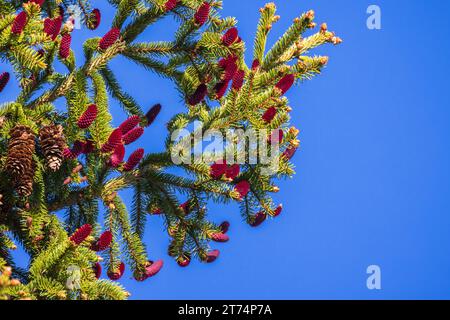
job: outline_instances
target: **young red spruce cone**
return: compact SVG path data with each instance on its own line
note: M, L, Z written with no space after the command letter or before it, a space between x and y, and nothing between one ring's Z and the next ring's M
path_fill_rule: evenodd
M295 81L295 76L292 74L290 74L285 76L274 86L279 90L280 90L283 95L291 88Z
M146 127L150 126L154 121L160 112L162 108L163 107L159 104L155 104L146 114L145 117L147 121Z
M89 18L88 24L88 28L92 30L96 30L100 24L101 22L101 13L99 9L94 9L90 15Z
M164 6L166 12L173 10L176 7L178 0L167 0Z
M59 33L62 25L62 17L60 16L53 19L47 18L44 21L44 32L54 40L55 40Z
M119 39L120 35L120 30L117 28L113 28L106 34L103 37L100 41L99 44L99 48L103 50L105 50L111 46Z
M77 123L78 127L81 129L87 129L95 120L97 116L98 112L97 106L94 104L90 104L87 108L85 112L81 115Z
M123 167L124 171L130 171L134 169L139 163L142 159L144 155L144 149L140 148L131 154L127 162Z
M210 5L208 2L204 2L198 9L194 16L195 23L199 26L202 26L208 20L210 9Z
M70 53L70 48L72 39L71 35L67 33L68 34L64 34L61 40L61 42L59 52L60 56L62 59L66 59L69 57Z
M22 33L25 26L27 22L27 13L24 11L22 11L15 17L11 30L12 33L18 35Z
M89 224L85 224L76 230L72 236L70 238L70 242L71 240L74 244L78 245L85 241L90 235L92 231L92 226Z
M112 240L113 236L111 231L104 231L106 232L102 233L98 240L91 246L91 250L98 252L103 251L110 247Z
M203 83L199 85L199 86L191 97L189 97L188 101L191 106L194 106L198 104L203 101L207 94L207 88L206 84Z
M120 279L123 275L125 271L125 264L122 262L121 262L117 270L108 270L107 275L110 279L116 281Z
M230 29L222 36L222 43L227 47L233 44L238 38L238 32L237 28L234 27Z
M144 129L141 127L137 127L135 128L127 133L127 134L123 136L123 141L125 145L131 144L140 138L144 132Z
M0 92L2 92L8 83L10 78L10 74L7 72L3 72L5 73L0 74Z
M273 120L277 113L277 109L275 107L271 107L267 109L263 115L262 118L265 122L269 123Z
M114 130L110 135L107 142L102 146L101 151L105 153L111 152L112 151L121 144L122 144L122 133L120 128L118 128Z
M141 119L140 118L138 115L133 115L123 122L119 127L120 128L123 135L127 134L127 133L133 129L139 124Z

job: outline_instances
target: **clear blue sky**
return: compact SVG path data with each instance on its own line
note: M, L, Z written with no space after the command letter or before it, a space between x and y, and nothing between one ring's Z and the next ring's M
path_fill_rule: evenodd
M181 269L167 254L168 239L162 230L162 220L158 217L149 218L145 239L151 258L164 258L165 266L157 276L142 283L135 283L128 271L121 281L136 299L349 299L382 299L450 298L450 175L449 126L450 118L448 86L450 23L447 16L450 6L448 1L366 0L277 0L277 4L282 18L273 28L271 43L284 31L295 16L308 9L315 9L317 22L324 21L345 40L341 46L318 49L317 53L330 55L330 63L323 75L288 93L293 108L292 121L301 131L302 148L294 158L298 173L294 178L279 184L281 191L275 198L285 206L282 216L255 229L243 224L236 207L210 206L210 214L215 222L231 221L230 243L215 246L223 252L215 263L206 265L194 261L187 269ZM159 102L165 107L155 126L147 130L140 142L148 152L163 150L164 125L174 114L184 109L171 82L141 71L129 63L117 58L112 65L122 83L144 106ZM240 34L245 41L252 42L262 0L224 0L224 14L238 17ZM149 40L170 40L174 29L169 19L150 28L141 38ZM371 291L366 288L366 267L373 264L380 265L382 272L382 291ZM382 29L374 32L366 28L366 9L371 4L380 5L382 12ZM102 36L109 28L113 12L107 9L106 1L94 1L102 10L104 17L102 25L95 33ZM76 32L75 43L92 35L91 31L84 30ZM119 124L124 117L117 105L113 104L115 123ZM1 101L12 99L17 91L9 87ZM75 46L80 54L81 44Z

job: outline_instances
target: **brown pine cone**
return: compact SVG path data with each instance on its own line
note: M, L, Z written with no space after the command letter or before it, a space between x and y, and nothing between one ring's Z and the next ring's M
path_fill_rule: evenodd
M58 125L50 125L42 128L39 133L40 143L46 162L47 166L53 171L57 171L61 166L63 159L63 152L66 145L65 139L63 135L63 130L62 126Z
M15 189L20 196L27 196L31 195L32 191L34 172L33 159L33 155L35 151L35 136L29 127L21 125L17 125L9 131L11 136L8 147L8 155L5 168L10 175L12 177Z

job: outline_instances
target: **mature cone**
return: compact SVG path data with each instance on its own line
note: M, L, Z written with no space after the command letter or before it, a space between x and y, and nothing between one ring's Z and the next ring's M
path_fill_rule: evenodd
M40 144L45 158L47 166L53 171L57 171L61 166L63 159L63 152L66 144L65 139L63 135L63 129L61 125L50 125L42 128L39 133Z
M34 172L33 159L33 155L35 151L35 136L29 127L21 125L18 125L11 129L10 134L11 138L9 142L8 151L8 155L6 163L6 170L12 177L15 188L19 195L23 196L27 196L31 195L32 191Z

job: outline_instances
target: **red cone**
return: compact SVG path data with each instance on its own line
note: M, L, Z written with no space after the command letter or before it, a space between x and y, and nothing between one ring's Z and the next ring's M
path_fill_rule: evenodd
M22 33L24 29L27 22L27 15L25 11L22 11L16 16L12 25L11 32L14 34L18 35Z
M275 87L280 90L283 95L291 88L295 81L295 77L293 74L289 74L289 75L284 76L276 85Z
M226 81L222 81L215 85L214 89L216 93L216 99L221 99L225 94L228 88L228 82Z
M238 71L238 67L236 61L238 60L231 60L225 67L223 78L224 81L231 81L234 77L237 71Z
M112 240L113 236L111 231L104 231L106 232L102 233L98 240L91 246L91 249L96 252L103 251L110 247Z
M91 30L96 30L100 24L101 22L101 13L99 9L94 9L91 13L89 18L90 20L88 26Z
M152 277L158 273L161 269L163 266L163 260L159 260L149 265L151 266L146 267L146 273L145 273L147 277Z
M283 207L281 203L274 211L274 212L273 216L276 217L280 215L282 211Z
M72 39L72 38L70 34L64 34L61 40L61 42L59 50L60 57L63 59L67 59L69 57L70 51L70 47Z
M232 89L238 91L242 88L244 80L245 75L245 71L244 70L240 70L236 72L233 78Z
M182 256L177 258L177 264L181 267L187 267L190 263L191 260L190 257L184 255Z
M229 236L223 233L214 233L215 234L211 234L210 239L216 242L228 242L229 240Z
M76 140L78 141L75 141L73 146L71 150L67 148L63 150L63 154L64 158L69 159L76 159L83 151L85 147L84 148L84 144L82 141Z
M44 21L44 32L52 38L52 40L55 40L59 33L62 25L62 17L60 16L54 19L46 18Z
M215 261L219 256L220 255L220 251L218 250L213 250L209 252L208 252L205 260L207 263L211 263Z
M120 35L120 30L117 28L113 28L107 33L106 33L100 41L99 44L99 48L103 50L105 50L111 46L119 39Z
M82 153L85 154L89 154L93 152L95 148L94 143L92 140L88 140L83 143Z
M110 270L108 270L107 275L111 280L116 281L120 279L123 275L125 271L125 265L122 261L119 266L118 270L114 271Z
M190 207L190 205L189 207L190 202L188 199L187 201L180 205L180 209L184 212L185 215L189 214L190 210L189 212Z
M257 59L255 59L252 63L252 69L253 71L257 70L260 66L260 61Z
M225 163L214 163L210 168L210 174L212 178L216 179L220 179L225 173L227 169L227 164Z
M232 165L226 169L225 174L227 178L233 180L238 176L240 172L240 168L239 164L234 164Z
M2 92L8 83L10 78L10 74L7 72L2 72L4 73L0 74L0 92Z
M208 20L210 9L210 5L208 2L204 2L198 9L194 16L195 23L199 26L202 26Z
M45 1L46 0L31 0L30 2L38 4L40 6L42 6Z
M159 208L154 209L151 213L153 215L161 215L163 213L161 209Z
M240 197L241 199L247 195L250 190L250 184L248 183L249 182L245 180L240 182L235 186L234 190L238 192L240 195Z
M127 133L127 134L123 136L123 141L125 145L131 144L140 138L144 132L144 129L141 127L137 127L135 128Z
M89 224L85 224L76 230L72 236L70 237L70 241L71 241L77 245L81 244L91 233L92 231L92 226Z
M85 112L81 115L77 123L78 127L81 129L87 129L95 120L97 116L98 112L97 106L94 104L90 104L87 108Z
M144 155L144 149L140 148L131 154L127 162L123 167L124 171L130 171L134 169L139 163L142 159Z
M262 117L262 118L265 122L270 123L274 118L277 112L277 109L274 107L270 107L270 108L266 110Z
M237 28L234 27L230 29L222 36L222 43L227 47L231 45L237 40L238 36L238 32Z
M167 0L164 6L165 7L165 11L167 12L172 10L176 7L178 0Z
M113 154L111 156L109 161L109 165L114 168L118 167L122 162L123 162L125 154L125 148L123 144L119 144L114 150Z
M199 86L191 97L189 97L188 102L191 106L194 106L198 104L203 101L207 94L207 88L206 84L203 83L199 85Z
M159 104L156 104L147 112L145 116L147 120L147 127L151 125L154 121L160 112L162 108L163 107Z
M252 221L250 222L250 226L254 227L258 227L259 226L265 221L267 217L265 213L261 211L262 212L259 212L254 216Z
M121 144L122 144L122 133L120 129L121 128L118 128L114 130L110 135L107 142L102 146L101 150L103 153L107 153L112 151Z
M123 122L119 127L120 128L123 135L127 134L130 131L136 127L140 122L140 117L137 115L133 115Z
M297 147L291 146L290 146L283 152L283 156L289 160L292 159L295 154L297 150Z
M99 279L101 275L102 271L102 267L100 263L98 263L98 262L94 264L93 269L94 273L96 278Z
M238 59L238 57L234 55L229 55L228 57L220 59L218 62L218 66L221 68L225 70L230 64L236 64Z
M225 221L221 223L219 227L222 231L222 233L227 233L229 229L230 225L231 224L227 221Z
M276 129L278 130L274 130L268 138L268 143L271 144L279 144L282 142L284 135L284 133L282 129Z

